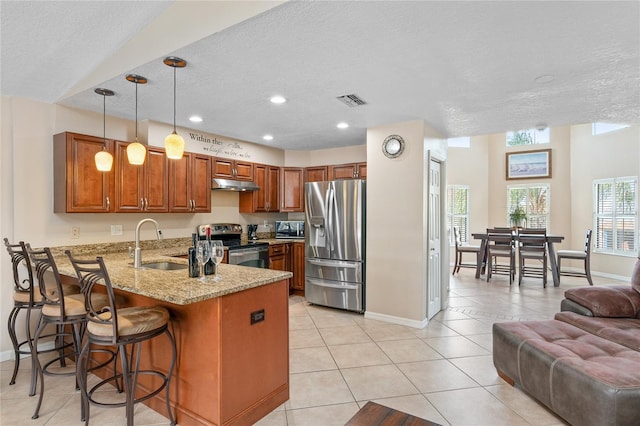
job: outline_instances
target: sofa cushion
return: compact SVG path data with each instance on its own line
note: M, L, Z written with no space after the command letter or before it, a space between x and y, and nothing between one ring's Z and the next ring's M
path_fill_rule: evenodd
M640 356L639 352L592 334L563 321L550 320L546 321L536 321L497 323L493 324L493 360L497 369L514 380L522 389L543 403L570 423L578 425L637 425L640 417Z
M626 318L609 318L587 317L571 312L562 312L555 315L555 319L571 324L583 330L640 352L640 319Z
M595 317L639 318L640 318L640 293L627 286L608 286L604 287L582 287L569 289L564 292L566 298L575 302L591 311Z

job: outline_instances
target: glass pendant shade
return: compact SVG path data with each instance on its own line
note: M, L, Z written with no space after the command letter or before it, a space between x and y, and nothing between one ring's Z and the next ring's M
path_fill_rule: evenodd
M113 162L113 157L108 151L102 150L95 154L95 160L96 168L100 171L106 172L111 171L112 166Z
M135 142L131 143L127 146L127 154L128 162L133 165L143 165L146 157L146 150L145 146L140 143L136 140Z
M185 142L183 138L174 131L174 132L166 137L164 143L165 150L166 156L170 159L181 159L183 155L185 147Z

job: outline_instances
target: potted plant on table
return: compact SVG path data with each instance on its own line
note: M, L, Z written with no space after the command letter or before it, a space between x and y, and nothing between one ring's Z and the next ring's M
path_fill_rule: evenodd
M524 226L527 219L527 215L525 210L522 206L517 206L509 215L509 217L511 224L514 228L519 228Z

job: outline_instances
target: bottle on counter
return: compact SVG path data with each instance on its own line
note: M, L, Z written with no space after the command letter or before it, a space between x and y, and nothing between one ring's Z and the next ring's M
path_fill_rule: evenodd
M215 273L215 264L213 260L210 256L207 261L204 265L204 275L211 275ZM207 226L206 231L206 235L207 243L211 248L211 228ZM211 250L208 252L211 253Z
M195 278L200 276L199 270L199 266L198 261L196 255L196 250L197 234L193 232L192 237L192 246L188 250L189 273L189 277Z

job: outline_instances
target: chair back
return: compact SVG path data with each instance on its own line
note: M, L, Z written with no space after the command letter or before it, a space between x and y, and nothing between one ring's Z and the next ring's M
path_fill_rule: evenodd
M29 256L27 255L25 243L22 241L17 244L10 244L7 238L4 238L4 244L11 258L14 286L15 292L25 293L29 293L29 300L28 305L31 307L40 303L36 303L34 298L33 273ZM25 271L21 271L21 265L24 266Z
M87 319L91 322L104 325L108 325L112 327L112 338L111 343L115 344L118 340L118 321L115 297L108 273L102 257L98 256L95 260L81 260L73 257L70 251L66 250L65 252L76 272L83 293L85 297L85 304L87 308ZM92 293L97 289L96 284L103 283L110 303L105 307L103 303L94 306L92 302Z
M515 245L511 228L487 228L487 243L491 249L492 245L493 247L505 249L513 249Z
M519 243L519 248L521 251L534 252L539 252L544 253L546 250L546 228L524 228L519 231L518 239Z
M49 248L47 247L41 250L33 250L28 242L26 245L26 251L35 269L39 290L45 305L59 306L59 311L63 321L66 320L65 311L64 293L61 280L57 266Z
M592 234L592 230L590 229L589 228L586 232L585 244L585 248L584 250L587 257L588 258L590 257L591 247Z
M456 251L461 245L461 240L459 230L459 228L455 226L453 228L455 245Z

